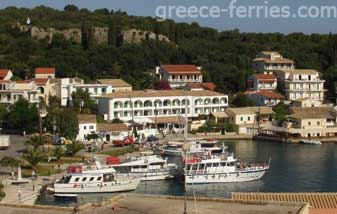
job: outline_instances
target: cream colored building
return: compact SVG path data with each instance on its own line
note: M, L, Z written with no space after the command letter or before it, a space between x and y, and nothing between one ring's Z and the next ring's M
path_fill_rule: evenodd
M232 123L238 126L239 128L239 134L256 134L257 130L260 126L258 125L263 126L269 123L269 118L273 113L273 111L271 107L245 107L241 108L229 108L225 110L225 111L228 116L228 122ZM260 119L259 121L257 120L258 116L259 115L260 115Z
M109 93L123 91L132 91L132 85L131 85L123 80L121 79L98 79L97 82L99 84L107 85L107 86L111 87L111 91L109 90L106 92Z
M7 104L13 104L21 98L28 100L28 102L33 103L38 103L39 101L38 94L38 90L36 89L36 85L34 81L30 80L18 81L13 82L8 80L0 80L0 103Z
M300 99L293 101L292 104L294 107L300 107L304 108L313 107L321 107L323 106L322 101L315 100L311 99Z
M253 69L255 70L259 73L272 73L273 71L280 70L291 70L295 69L295 64L293 60L287 59L282 56L279 52L273 51L263 51L259 53L258 53L256 58L253 61Z
M287 100L310 99L320 101L324 101L324 93L325 91L324 86L325 80L321 80L319 72L315 70L295 69L297 70L280 70L275 73L277 73L278 81L282 84Z

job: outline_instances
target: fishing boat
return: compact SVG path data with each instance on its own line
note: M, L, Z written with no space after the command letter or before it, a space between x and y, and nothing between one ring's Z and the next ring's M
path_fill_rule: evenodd
M185 161L184 159L185 166L183 171L186 184L197 184L220 183L227 183L244 182L256 180L260 179L266 172L269 168L269 164L246 163L240 162L235 158L233 153L229 153L228 151L224 151L220 154L213 154L210 152L206 153L201 156L193 155L195 156L186 156Z
M302 144L315 145L321 145L322 143L318 140L303 140L298 143Z
M152 155L150 156L144 156L133 158L129 160L122 163L113 164L105 167L111 167L115 169L118 174L125 174L133 176L140 177L142 181L164 180L165 179L173 178L173 176L176 172L177 168L177 165L173 163L168 163L167 160L157 155ZM115 162L119 162L119 159L115 159Z
M53 186L54 187L49 189L56 194L65 194L88 193L108 193L130 191L135 190L140 182L142 178L137 177L122 175L118 175L113 168L102 168L100 164L97 161L97 169L91 170L82 170L82 166L78 166L71 168L72 172L68 173L68 175L64 177L60 180L55 182Z

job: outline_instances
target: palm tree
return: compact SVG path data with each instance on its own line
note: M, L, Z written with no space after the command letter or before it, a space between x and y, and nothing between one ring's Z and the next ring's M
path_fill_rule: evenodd
M33 169L36 169L38 164L46 158L46 155L38 149L29 149L27 150L26 150L22 157L23 157L24 161L25 160L31 165Z
M13 157L5 156L0 160L0 166L7 167L11 169L12 171L13 169L14 168L20 166L22 164L21 160L19 160Z
M66 145L66 155L71 156L73 156L81 150L84 149L84 145L81 143L77 141L75 141L71 143Z
M39 147L44 145L46 142L46 138L43 136L35 135L31 137L30 138L29 140L25 142L26 144L32 146L34 149L35 150L39 148Z
M62 146L56 146L56 148L55 146L53 150L53 154L59 162L60 158L61 160L61 157L63 157L65 153L64 148L63 150Z

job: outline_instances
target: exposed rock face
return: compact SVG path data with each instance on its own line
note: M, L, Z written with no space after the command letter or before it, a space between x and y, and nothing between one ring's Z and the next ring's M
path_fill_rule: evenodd
M123 34L123 41L126 43L141 43L142 41L149 40L158 40L164 42L170 42L169 38L163 35L159 34L158 35L152 32L139 30L135 29L130 29L132 30L124 31Z
M18 29L22 32L30 33L31 37L39 40L43 39L47 39L49 43L53 40L53 35L58 34L62 34L67 39L77 43L81 43L82 37L82 33L80 28L71 28L64 30L59 30L52 28L39 28L34 26L20 25L18 22L14 27ZM136 29L130 29L132 30L122 31L123 39L123 43L140 43L146 40L157 40L168 43L172 41L166 36L148 31L144 31ZM94 27L92 31L93 39L95 44L101 44L108 43L108 33L109 29L106 27Z

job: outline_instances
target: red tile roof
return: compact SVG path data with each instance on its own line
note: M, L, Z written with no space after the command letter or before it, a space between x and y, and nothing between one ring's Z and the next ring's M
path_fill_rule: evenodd
M45 85L48 81L49 79L40 78L36 78L32 80L38 85Z
M10 83L10 80L4 80L0 79L0 83Z
M0 69L0 79L1 79L5 78L10 70L8 69Z
M188 88L193 89L204 89L214 91L216 89L216 85L214 83L210 82L205 82L207 83L187 83Z
M275 75L271 74L255 74L256 79L261 80L275 80L276 82L276 78Z
M272 91L262 90L258 92L255 94L271 99L285 99L284 96L278 93Z
M161 68L165 71L170 74L201 74L201 72L198 68L197 66L193 65L162 65Z
M55 68L51 67L39 67L35 69L35 74L55 74Z

